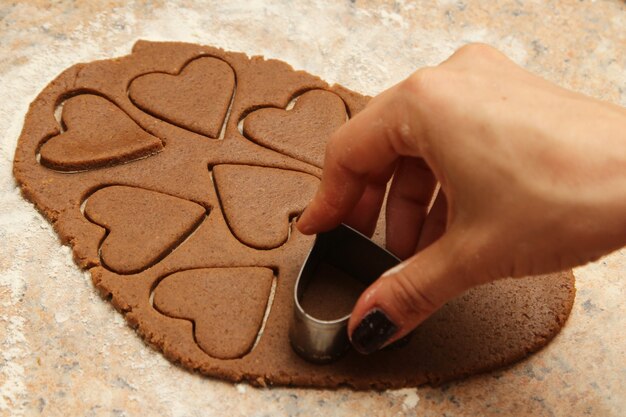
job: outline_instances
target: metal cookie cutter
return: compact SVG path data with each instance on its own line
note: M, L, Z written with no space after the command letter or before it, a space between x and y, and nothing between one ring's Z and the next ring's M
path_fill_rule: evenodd
M374 282L380 275L401 261L388 251L376 244L366 236L348 226L343 224L328 232L318 234L296 281L294 292L294 315L289 334L292 347L302 357L312 362L323 363L332 361L339 358L350 346L347 334L347 324L351 314L334 320L321 320L311 316L302 308L301 301L308 285L314 277L320 263L324 262L344 272L368 285Z

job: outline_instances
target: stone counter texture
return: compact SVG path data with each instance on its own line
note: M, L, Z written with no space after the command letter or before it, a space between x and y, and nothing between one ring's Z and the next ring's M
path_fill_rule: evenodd
M382 392L329 391L281 388L257 389L244 384L234 385L195 375L173 365L134 334L117 312L97 295L88 275L73 265L70 250L60 244L50 225L21 197L11 174L13 154L28 105L50 80L72 64L127 54L137 39L190 41L283 60L292 65L371 96L404 78L420 66L437 64L464 43L479 41L495 45L520 64L559 85L626 106L626 2L614 0L582 1L467 1L441 0L432 2L347 0L277 1L38 1L0 2L0 264L0 416L143 416L624 416L626 404L626 249L575 271L578 293L572 314L564 329L548 347L512 367L437 387L424 387Z

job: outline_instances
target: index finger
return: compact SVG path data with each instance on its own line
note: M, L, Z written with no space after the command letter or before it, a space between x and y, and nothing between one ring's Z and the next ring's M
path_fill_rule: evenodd
M324 167L321 184L315 196L298 221L297 226L303 234L312 234L332 229L344 220L358 202L371 175L383 171L400 156L418 156L417 144L412 145L418 133L415 115L411 115L410 101L406 98L407 93L400 83L375 98L367 107L335 132L327 144Z

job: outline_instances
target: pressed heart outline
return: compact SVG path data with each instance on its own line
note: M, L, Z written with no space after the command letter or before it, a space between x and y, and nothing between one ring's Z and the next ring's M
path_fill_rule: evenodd
M163 315L176 319L192 321L193 325L194 340L205 353L212 357L222 359L236 359L247 355L259 341L266 321L271 311L277 278L274 270L269 267L244 267L201 268L174 272L162 278L156 283L151 296L153 308Z
M235 96L236 86L236 74L233 68L224 60L210 56L198 56L183 65L179 72L174 74L156 71L136 76L130 83L128 87L128 95L132 103L145 112L169 123L190 131L215 139L223 137L229 112Z
M61 171L81 171L116 165L129 162L149 156L163 150L163 142L159 138L148 133L115 104L108 99L94 94L77 94L65 100L58 107L61 111L60 123L61 133L46 140L39 149L40 163L48 168Z
M319 183L319 178L301 172L261 166L225 164L210 167L211 174L224 218L232 234L242 243L253 248L267 250L276 248L282 245L288 240L293 217L302 212L312 197Z
M112 185L100 189L91 194L85 201L84 214L88 220L106 229L107 233L100 246L99 252L102 264L114 272L121 274L134 274L146 269L158 262L174 250L199 227L208 214L204 207L194 202L159 192L130 186ZM166 218L170 220L165 224L162 220Z
M349 116L346 105L342 98L330 91L319 89L313 89L300 94L293 99L285 108L265 107L252 111L240 122L242 135L255 143L291 157L321 168L323 167L325 148L327 142L333 132L348 120Z

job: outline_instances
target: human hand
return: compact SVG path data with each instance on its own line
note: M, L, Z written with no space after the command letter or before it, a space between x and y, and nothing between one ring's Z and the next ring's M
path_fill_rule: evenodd
M386 273L362 294L355 306L347 329L353 344L358 351L368 354L402 337L448 301L473 286L501 278L547 273L587 263L626 244L626 109L560 88L522 69L496 50L483 44L465 46L437 67L417 70L412 76L371 100L367 107L334 133L328 144L320 189L296 225L306 235L328 230L344 222L371 236L389 183L391 179L386 208L386 247L406 261ZM430 206L438 181L442 189Z

